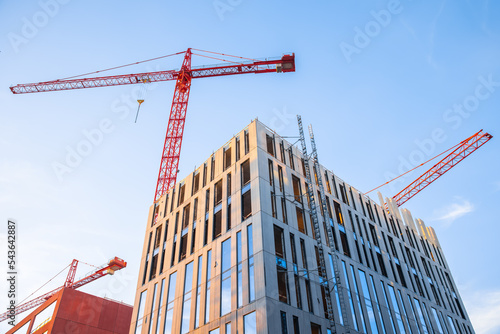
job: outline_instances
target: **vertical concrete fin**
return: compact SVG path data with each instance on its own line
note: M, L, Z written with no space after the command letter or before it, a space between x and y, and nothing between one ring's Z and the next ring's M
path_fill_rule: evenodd
M380 193L382 192L377 192L378 198L380 203L380 207L381 206L384 211L385 209L385 205L382 194Z
M408 226L415 232L417 232L417 229L415 225L414 220L412 216L410 211L407 209L402 209L403 217L405 218L405 222L407 226Z

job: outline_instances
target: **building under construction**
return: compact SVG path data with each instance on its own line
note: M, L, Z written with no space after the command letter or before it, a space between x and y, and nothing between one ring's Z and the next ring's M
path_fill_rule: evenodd
M419 219L415 220L407 209L399 210L397 203L390 199L377 203L355 189L318 163L313 146L313 156L308 156L302 133L303 149L297 148L258 121L253 121L170 191L162 195L150 209L146 232L130 333L202 333L206 334L323 333L420 333L473 334L473 329L434 230Z

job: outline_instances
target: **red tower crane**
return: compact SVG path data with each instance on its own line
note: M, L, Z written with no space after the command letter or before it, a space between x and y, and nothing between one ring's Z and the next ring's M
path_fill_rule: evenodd
M392 197L398 207L402 205L425 188L463 160L491 139L493 138L493 136L481 130L450 149L438 155L439 156L448 151L452 150L453 151L420 176L397 194ZM436 156L401 175L387 182L382 185L367 192L365 195L391 182L436 158Z
M481 130L460 143L457 148L428 170L392 198L398 206L398 207L402 205L429 185L455 166L480 147L490 140L493 136Z
M192 50L208 52L189 48L185 53L181 70L173 70L88 78L49 81L45 82L16 85L10 88L14 94L31 93L77 89L112 86L176 80L175 88L161 161L155 193L155 203L164 194L172 189L176 181L187 108L192 79L209 77L251 73L264 73L275 72L282 73L295 71L295 54L287 54L278 59L266 60L261 61L257 60L248 61L249 58L235 57L241 59L246 59L246 61L231 62L227 65L214 65L195 68L191 68ZM219 59L204 55L196 54L210 58ZM228 55L214 53L227 57Z
M107 275L113 275L115 271L121 270L127 266L127 262L117 257L115 257L106 264L98 268L90 274L83 278L75 282L74 280L79 260L74 259L72 262L64 285L42 295L34 299L15 307L15 315L31 309L42 304L63 288L67 287L75 289L87 284ZM0 315L0 323L12 315L9 311Z

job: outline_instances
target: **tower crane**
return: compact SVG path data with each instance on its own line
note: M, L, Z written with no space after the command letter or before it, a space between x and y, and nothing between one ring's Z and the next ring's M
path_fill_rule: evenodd
M115 271L121 270L127 266L127 262L117 257L115 257L107 263L98 268L83 278L75 282L75 276L79 260L74 259L69 266L70 267L64 285L42 295L34 299L19 305L15 309L15 315L31 309L42 304L62 289L66 287L69 288L76 289L107 275L113 275ZM0 315L0 323L13 314L7 312Z
M169 118L154 199L156 203L163 194L167 193L174 187L176 180L188 102L192 79L201 78L251 73L268 73L272 72L283 73L295 71L295 54L287 54L278 59L257 60L190 48L185 52L181 70L172 70L142 73L76 79L72 78L37 83L21 84L10 87L12 93L17 94L56 91L124 85L176 80L176 84ZM191 67L192 54L229 62L226 60L192 52L197 51L229 57L236 57L238 61L232 61L224 65L212 65L200 67Z
M398 207L402 205L436 180L487 142L494 137L490 134L481 130L448 150L439 154L439 156L451 150L453 151L443 158L437 163L398 193L392 197ZM387 182L382 185L367 192L365 195L383 186L408 173L432 160L438 156L436 156L401 175Z

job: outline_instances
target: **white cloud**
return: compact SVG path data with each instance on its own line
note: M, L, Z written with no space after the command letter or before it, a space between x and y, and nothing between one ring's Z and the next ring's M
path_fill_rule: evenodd
M435 211L435 216L438 217L432 220L438 221L442 221L446 227L450 226L454 221L471 212L474 211L474 205L467 200L463 199L459 197L455 197L456 202L448 205L442 208Z
M476 291L469 295L465 292L462 296L466 305L467 311L475 330L477 334L495 334L500 332L500 290L483 290L479 291Z

